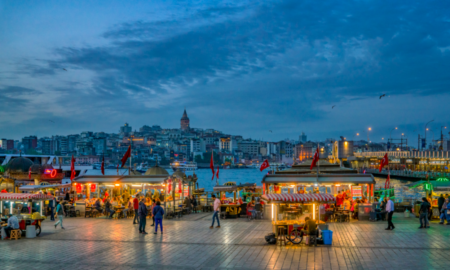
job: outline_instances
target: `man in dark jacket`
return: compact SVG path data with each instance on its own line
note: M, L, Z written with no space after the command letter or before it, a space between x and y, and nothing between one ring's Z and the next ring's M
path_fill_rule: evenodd
M445 199L442 193L438 199L438 205L439 213L441 213L441 210L443 205L445 201Z
M160 225L161 235L163 232L163 228L162 221L164 214L164 210L160 205L162 204L158 201L153 209L153 211L152 213L155 218L155 224L156 222L155 230L154 234L157 234L158 225Z
M146 208L145 202L145 198L143 197L139 203L138 213L139 215L139 232L143 234L147 234L147 232L145 232L146 221L146 217L148 213L147 206Z
M422 201L423 201L421 205L419 210L420 218L420 225L419 229L424 228L429 228L428 213L428 211L431 206L430 204L424 196L422 199Z
M112 208L113 208L112 204L111 204L109 199L107 199L105 203L105 211L106 215L108 213L110 214L109 218L112 218L115 212Z

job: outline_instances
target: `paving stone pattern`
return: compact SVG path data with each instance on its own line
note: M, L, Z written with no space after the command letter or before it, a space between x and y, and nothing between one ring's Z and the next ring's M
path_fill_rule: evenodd
M0 241L0 261L1 269L163 269L449 269L450 261L450 226L442 225L433 222L430 229L418 229L418 219L412 218L394 217L395 231L385 231L386 222L368 222L330 223L330 228L333 232L333 246L308 247L303 245L272 246L265 243L264 236L271 231L271 223L267 221L227 220L221 220L221 228L210 229L212 213L197 213L173 220L164 220L164 234L153 235L151 220L147 220L148 235L138 234L138 225L132 225L132 219L110 220L102 218L68 218L64 220L65 230L55 229L52 221L44 221L42 234L34 239L8 240Z

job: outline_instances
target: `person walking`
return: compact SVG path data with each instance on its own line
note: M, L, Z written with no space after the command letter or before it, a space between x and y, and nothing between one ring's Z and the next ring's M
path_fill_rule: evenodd
M54 224L55 228L55 230L60 223L61 229L66 229L63 226L63 219L65 214L64 207L62 204L62 202L57 202L56 211L59 221Z
M153 211L155 207L157 202L159 202L159 201L158 197L157 199L153 200L153 203L151 207L151 211L150 213L152 217L152 220L153 222L151 226L155 226L155 217L153 213Z
M153 208L152 213L154 217L156 223L155 230L154 234L157 234L158 226L159 224L160 228L161 234L163 234L163 228L162 221L164 213L164 209L160 206L161 204L159 200L156 203L155 207Z
M443 205L442 206L441 210L440 211L440 224L444 224L444 220L445 222L447 219L447 225L449 224L448 221L447 212L448 202L449 204L449 200L450 199L446 198Z
M430 204L427 199L428 198L423 197L422 200L423 201L421 205L420 204L419 215L420 221L420 225L419 229L425 228L429 228L428 213L428 211L431 205Z
M441 211L445 202L445 199L443 194L442 193L438 199L438 205L439 213L441 213Z
M133 224L138 224L139 222L139 217L138 213L139 205L138 194L136 194L134 199L133 200L133 207L135 212L135 216L133 222Z
M213 229L214 227L214 223L216 218L217 220L218 226L215 228L220 228L219 214L220 210L221 203L219 199L218 199L213 193L212 198L214 201L214 212L212 220L212 226L211 224L210 229Z
M145 197L143 197L140 202L139 205L138 211L139 217L139 233L145 234L149 234L146 232L145 231L146 221L146 217L148 213L147 206L146 208L145 201Z
M53 199L49 201L49 205L51 216L51 221L55 221L55 215L54 211L55 213L56 200L54 197Z
M392 223L392 219L394 211L394 204L390 199L390 197L385 197L387 198L386 209L387 215L388 227L384 230L394 230L395 228L394 224Z

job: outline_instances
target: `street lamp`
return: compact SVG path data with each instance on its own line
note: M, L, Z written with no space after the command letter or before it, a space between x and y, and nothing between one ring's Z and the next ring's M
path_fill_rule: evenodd
M352 136L352 142L353 140L355 135ZM356 133L356 136L359 136L359 133Z
M367 138L368 144L370 142L369 137L369 131L371 131L371 127L369 127L367 133Z
M426 131L428 130L427 127L428 124L434 121L434 119L426 123L425 128L425 148L427 143L426 141L426 137L427 135Z
M391 140L391 135L393 130L397 130L399 128L396 127L394 128L390 131L390 138Z

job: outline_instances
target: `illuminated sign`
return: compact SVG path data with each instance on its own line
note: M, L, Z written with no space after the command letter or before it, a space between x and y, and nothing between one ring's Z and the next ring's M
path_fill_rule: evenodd
M431 189L431 184L426 183L425 185L424 183L424 189L427 190L431 190L432 188Z
M443 182L447 182L450 180L447 178L445 178L441 177L443 178L439 178L435 181Z
M56 177L57 173L58 172L54 169L46 169L44 173L45 174L50 174L51 179L52 178Z

